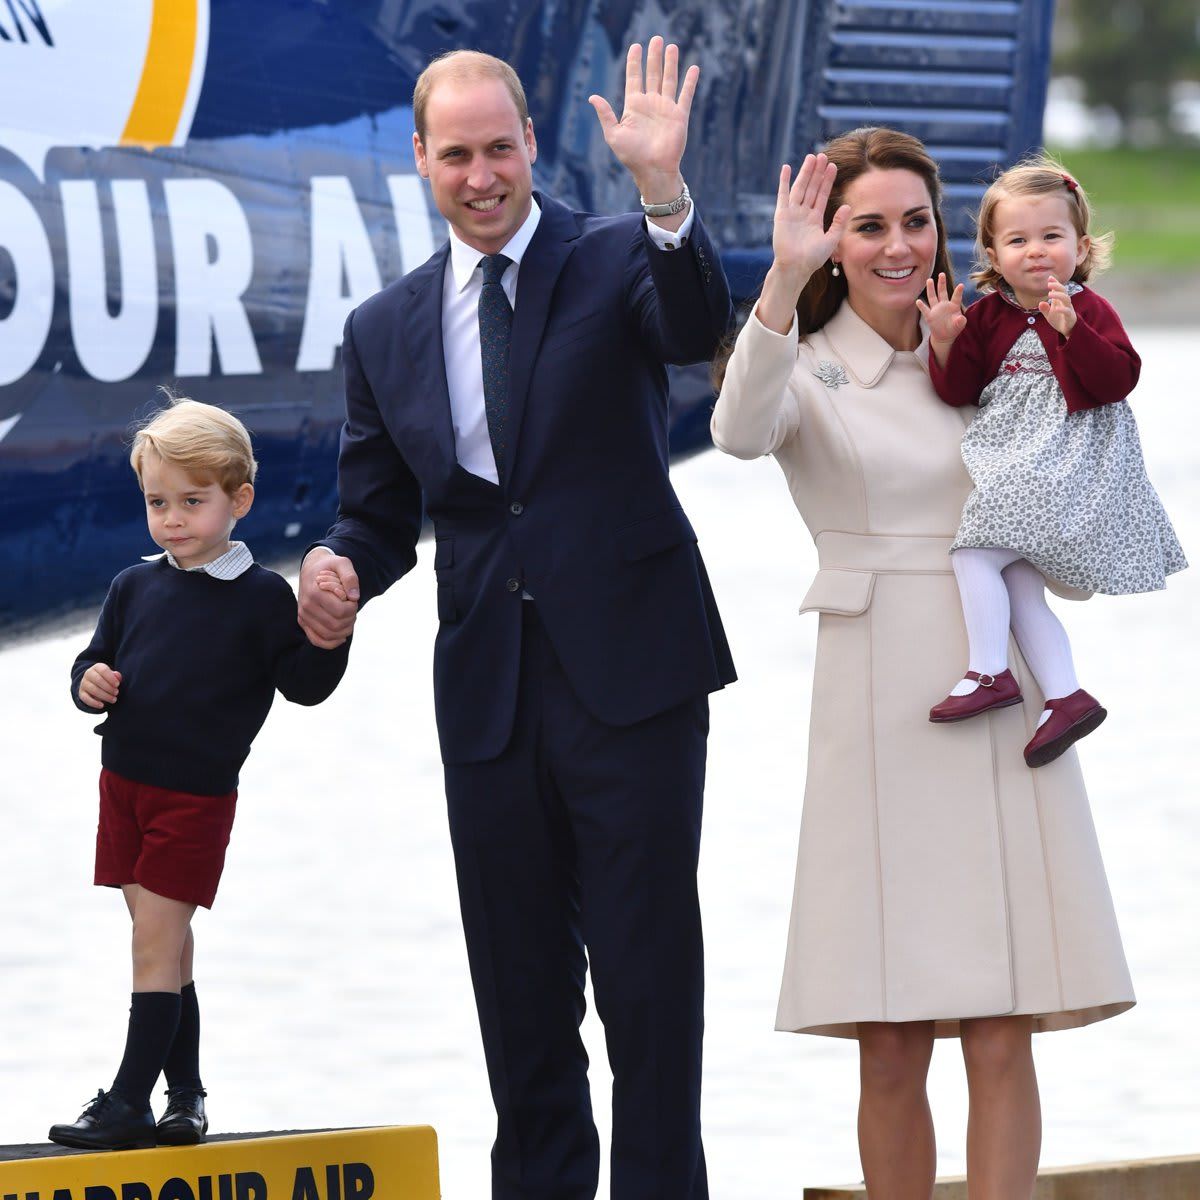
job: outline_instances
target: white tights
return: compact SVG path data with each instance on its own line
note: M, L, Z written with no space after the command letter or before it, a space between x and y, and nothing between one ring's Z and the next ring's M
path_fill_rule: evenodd
M960 591L969 647L969 670L995 676L1008 666L1008 637L1010 628L1045 698L1064 698L1079 689L1066 630L1045 601L1045 581L1040 572L1016 552L997 548L965 548L954 551L951 560ZM964 679L951 693L956 695L969 694L977 685Z

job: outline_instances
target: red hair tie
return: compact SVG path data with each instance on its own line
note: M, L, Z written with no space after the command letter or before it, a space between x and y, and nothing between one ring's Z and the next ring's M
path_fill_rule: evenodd
M1064 173L1062 177L1064 184L1070 193L1075 194L1078 188L1077 182L1069 175Z

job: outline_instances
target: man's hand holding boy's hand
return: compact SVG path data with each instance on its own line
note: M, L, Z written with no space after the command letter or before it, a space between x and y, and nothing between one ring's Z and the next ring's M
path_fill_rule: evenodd
M79 697L82 702L95 709L102 709L107 705L116 704L122 675L105 664L97 663L89 667L82 677L79 688Z
M359 582L351 560L315 548L306 557L302 565L299 579L298 622L311 643L319 648L333 649L341 645L352 633L358 609Z

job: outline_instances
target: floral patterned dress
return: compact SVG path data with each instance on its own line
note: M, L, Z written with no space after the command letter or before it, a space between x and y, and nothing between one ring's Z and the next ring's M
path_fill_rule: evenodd
M1184 554L1145 469L1136 422L1128 404L1122 401L1070 413L1045 348L1032 328L1025 329L1008 350L998 372L979 397L979 409L964 435L961 455L974 484L952 548L1000 547L1018 551L1046 576L1071 587L1109 594L1126 594L1164 588L1165 577L1188 566ZM1017 303L1010 290L1001 289L1006 301ZM1067 289L1073 295L1084 289L1072 282Z

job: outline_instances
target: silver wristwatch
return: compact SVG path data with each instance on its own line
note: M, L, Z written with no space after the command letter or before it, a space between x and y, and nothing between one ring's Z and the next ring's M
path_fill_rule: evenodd
M644 214L648 217L663 217L675 215L684 210L691 201L690 192L685 181L681 194L670 202L650 204L645 201L644 197L639 196Z

